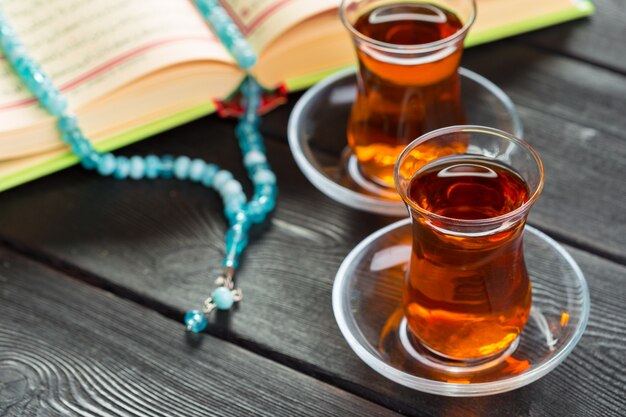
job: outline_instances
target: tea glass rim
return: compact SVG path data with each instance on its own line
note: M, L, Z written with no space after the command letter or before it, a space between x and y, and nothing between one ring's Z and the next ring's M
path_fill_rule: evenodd
M348 2L353 0L341 0L339 7L339 17L345 27L356 37L366 42L389 52L396 53L423 53L435 51L455 42L463 38L476 19L477 12L477 8L475 0L467 0L471 5L471 15L464 24L463 27L448 37L431 42L419 44L412 44L408 45L396 44L380 41L370 37L358 31L348 19L345 13L345 9ZM404 3L415 2L420 2L419 1L404 1ZM388 3L394 3L392 0ZM400 1L395 2L400 4Z
M455 125L434 130L419 137L406 146L397 159L394 169L394 180L396 189L404 202L409 208L433 220L449 224L461 226L488 226L506 223L509 219L514 219L527 213L541 193L544 183L544 167L541 159L535 150L524 140L504 131L490 127L475 125ZM407 190L400 186L400 167L403 161L415 147L433 138L452 133L481 133L494 136L498 136L516 143L521 146L531 154L537 164L539 172L539 181L532 194L524 203L514 210L498 216L482 219L461 219L444 216L436 214L421 207L408 197Z

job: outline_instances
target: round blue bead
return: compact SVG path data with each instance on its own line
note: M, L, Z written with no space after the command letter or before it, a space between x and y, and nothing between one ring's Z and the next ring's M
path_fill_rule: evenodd
M143 178L145 171L145 163L143 158L139 156L133 156L130 160L130 169L129 174L130 178L137 180Z
M34 95L38 97L43 96L45 92L45 88L44 83L47 81L43 77L42 72L35 72L31 78L23 80L27 87L32 91Z
M6 57L13 62L19 57L25 55L26 51L22 44L14 40L13 43L5 43L4 52Z
M201 180L203 176L206 164L202 159L194 159L191 163L189 170L189 179L192 181L197 182Z
M71 146L72 150L79 158L83 158L89 154L93 151L93 149L90 143L86 140L82 138L81 139L74 141Z
M234 303L234 298L232 294L231 290L225 287L217 287L212 291L211 296L213 302L219 310L227 310L231 308Z
M67 102L64 96L63 96L55 89L53 90L49 90L43 93L39 98L42 104L46 109L49 112L53 115L58 117L62 115L65 111L67 107Z
M256 82L249 78L248 77L247 82L246 82L242 85L241 90L243 94L247 97L254 96L258 96L261 91L261 89L260 85Z
M235 194L228 194L223 196L225 206L229 206L233 205L238 207L239 208L245 204L247 200L245 195L242 193L239 193Z
M220 190L225 184L233 178L232 174L229 171L223 170L218 171L213 178L213 186L216 190Z
M182 180L186 179L189 173L189 169L191 162L190 158L186 156L179 156L174 163L174 175L177 179Z
M246 167L250 167L255 165L262 164L266 162L266 156L262 153L256 150L252 150L245 154L244 159L244 164Z
M256 142L250 142L246 145L249 152L251 150L256 150L260 152L265 152L265 148L262 142L258 141Z
M236 25L227 25L224 29L223 33L226 37L233 38L238 36L242 36L240 31L237 27Z
M71 145L79 141L83 140L83 136L81 131L79 129L75 129L68 132L65 132L64 138L65 142Z
M212 15L218 17L216 18L222 19L226 22L230 22L231 20L224 9L220 7L212 7L211 9L211 13Z
M29 76L32 72L32 67L33 63L29 57L25 55L21 55L16 58L14 62L16 68L18 73L24 78L24 76Z
M102 156L97 167L97 170L100 175L106 176L111 175L115 171L116 167L116 159L114 155L109 153L102 155Z
M159 176L160 162L159 158L154 155L149 155L145 157L145 175L147 178L154 179Z
M172 178L173 174L175 160L173 156L169 155L165 155L160 158L160 173L161 177L167 179Z
M251 201L248 206L247 214L250 221L254 223L258 223L262 222L266 214L261 204L257 201Z
M202 312L198 310L191 310L186 313L184 318L184 322L188 329L193 332L198 333L202 331L206 328L207 324L206 318Z
M255 131L255 132L249 134L245 137L245 141L251 146L256 145L262 149L263 148L262 143L262 137L259 133ZM265 151L260 151L263 152Z
M228 181L221 187L220 192L224 197L225 198L233 197L238 195L242 193L242 187L240 183L236 180L232 179Z
M267 184L258 184L256 185L255 186L255 195L259 196L274 197L276 193L276 189L275 186Z
M98 164L99 164L102 157L101 156L98 152L94 151L93 151L81 158L81 165L85 168L90 170L93 169L97 168Z
M204 16L208 15L211 11L211 9L208 3L204 1L200 0L196 0L195 2L196 6L203 15Z
M254 183L257 184L275 184L276 182L276 178L275 174L271 171L266 169L262 170L260 170L254 174L253 179Z
M255 65L257 61L257 57L255 53L249 48L245 50L240 58L240 61L242 68L247 69L251 68Z
M242 202L235 200L233 201L229 201L225 204L224 209L224 213L226 217L231 223L235 221L237 214L242 211L244 207Z
M243 120L248 123L255 123L259 118L259 116L253 108L253 110L247 111L245 115L243 116Z
M257 128L253 125L249 123L243 121L238 124L236 128L236 132L239 136L243 137L247 137L247 136L255 133Z
M219 171L219 168L214 164L207 164L205 167L203 175L201 181L203 185L209 187L212 185L215 174Z
M228 38L224 36L224 30L226 26L230 23L230 18L219 8L214 8L211 12L207 17L207 19L214 29L218 36L223 42L227 48L232 44L232 38Z
M64 132L69 132L77 129L77 121L75 116L71 115L65 115L59 118L57 123L59 128Z
M121 156L116 157L116 169L113 174L114 178L119 179L125 179L129 175L130 169L130 163L127 157Z
M232 52L241 68L248 69L252 67L256 62L256 54L252 51L248 42L243 38L238 38L234 40L232 47Z

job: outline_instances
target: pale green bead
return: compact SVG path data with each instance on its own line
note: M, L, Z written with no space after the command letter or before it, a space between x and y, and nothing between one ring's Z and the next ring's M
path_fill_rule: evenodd
M242 193L242 187L240 183L236 180L232 179L228 181L220 188L220 193L227 198L227 196L234 196Z
M194 159L191 163L189 169L189 173L188 175L190 180L195 182L199 182L202 178L206 167L206 163L201 159Z
M105 176L111 175L115 171L116 167L116 159L114 155L110 153L105 153L102 157L99 162L97 169L98 173Z
M223 310L228 310L233 306L234 302L234 298L231 290L227 288L223 287L218 287L213 290L211 295L212 301L218 309Z
M213 187L217 190L221 190L222 187L229 181L234 178L233 177L232 175L229 171L223 170L218 171L213 178Z
M174 175L177 179L182 180L186 179L189 174L189 169L191 162L190 158L185 156L177 157L174 163Z
M145 174L145 162L143 158L139 156L133 156L130 160L130 164L129 177L136 180L143 178Z

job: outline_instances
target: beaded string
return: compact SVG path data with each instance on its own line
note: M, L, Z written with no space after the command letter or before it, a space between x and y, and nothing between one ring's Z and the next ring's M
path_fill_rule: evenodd
M229 224L225 237L225 254L221 275L215 280L213 289L200 310L191 310L186 313L184 321L188 331L201 332L207 327L206 315L215 309L227 310L243 297L241 290L234 287L234 276L240 256L248 242L248 232L252 224L261 223L275 206L277 193L276 178L266 159L262 137L259 131L260 119L257 112L261 101L262 89L252 76L248 75L240 87L244 98L244 112L237 123L236 132L248 176L254 186L253 196L248 202L240 184L231 173L201 159L191 159L187 156L155 155L126 157L97 151L83 133L78 125L76 117L68 108L67 100L35 61L30 57L10 24L0 9L0 49L13 70L46 111L57 118L57 125L63 140L80 160L83 167L95 171L103 176L111 176L118 180L135 179L175 178L199 183L218 192L223 200L225 216ZM202 15L242 68L247 70L255 64L256 56L237 27L216 0L196 0L195 3Z

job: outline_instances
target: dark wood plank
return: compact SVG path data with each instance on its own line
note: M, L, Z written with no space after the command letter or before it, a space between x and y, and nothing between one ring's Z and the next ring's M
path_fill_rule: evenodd
M277 364L234 345L206 335L195 339L187 338L177 323L149 310L82 283L0 248L0 409L1 416L47 415L78 415L101 416L108 415L149 416L286 415L397 415L388 410Z
M279 207L260 238L254 240L245 257L238 279L246 298L237 310L212 322L209 332L389 407L411 415L494 415L503 416L536 415L620 415L624 382L620 369L626 366L623 348L617 341L624 338L624 268L576 251L590 280L595 304L589 334L567 362L541 381L513 393L481 399L451 399L417 393L386 380L367 368L348 348L335 325L330 304L330 293L334 274L344 256L359 240L389 220L344 208L318 193L301 176L283 144L271 141L268 155L278 174L281 192ZM104 179L73 169L3 194L0 209L0 234L14 244L78 270L94 281L166 311L181 312L203 300L209 283L205 269L215 272L221 258L224 221L216 214L220 207L217 198L197 185L166 181L130 183ZM126 152L176 152L213 158L242 173L229 124L208 118L128 148ZM560 199L575 206L583 190L573 196L557 190L570 179L570 170L562 172L559 163L550 174L552 191L547 190L545 199ZM582 157L574 166L581 170L591 161L583 154L555 149L553 158ZM612 140L606 139L608 162L616 151ZM206 132L213 132L210 140L205 139ZM555 138L539 137L547 143ZM586 217L576 219L578 227ZM603 359L607 350L611 360ZM590 190L592 199L600 198ZM601 183L594 191L603 190Z
M518 37L521 42L532 44L554 52L574 57L581 60L590 62L626 74L626 24L626 9L623 0L593 0L596 7L596 13L588 18L559 25Z
M626 143L614 136L595 133L591 136L587 136L588 129L579 124L566 122L554 123L554 119L537 110L531 109L521 109L521 115L526 120L534 120L533 124L527 124L527 138L542 156L545 167L546 182L544 193L531 214L530 221L563 240L622 263L626 260L626 175Z
M512 99L516 105L536 109L555 118L552 124L559 124L561 119L580 124L583 128L578 136L571 139L565 136L560 140L586 140L584 145L591 146L595 137L602 133L608 133L626 141L626 119L620 116L626 113L626 76L588 64L552 54L522 45L508 42L501 42L470 50L464 55L463 65L488 78L502 88ZM532 119L523 121L525 127L531 127L536 123Z

